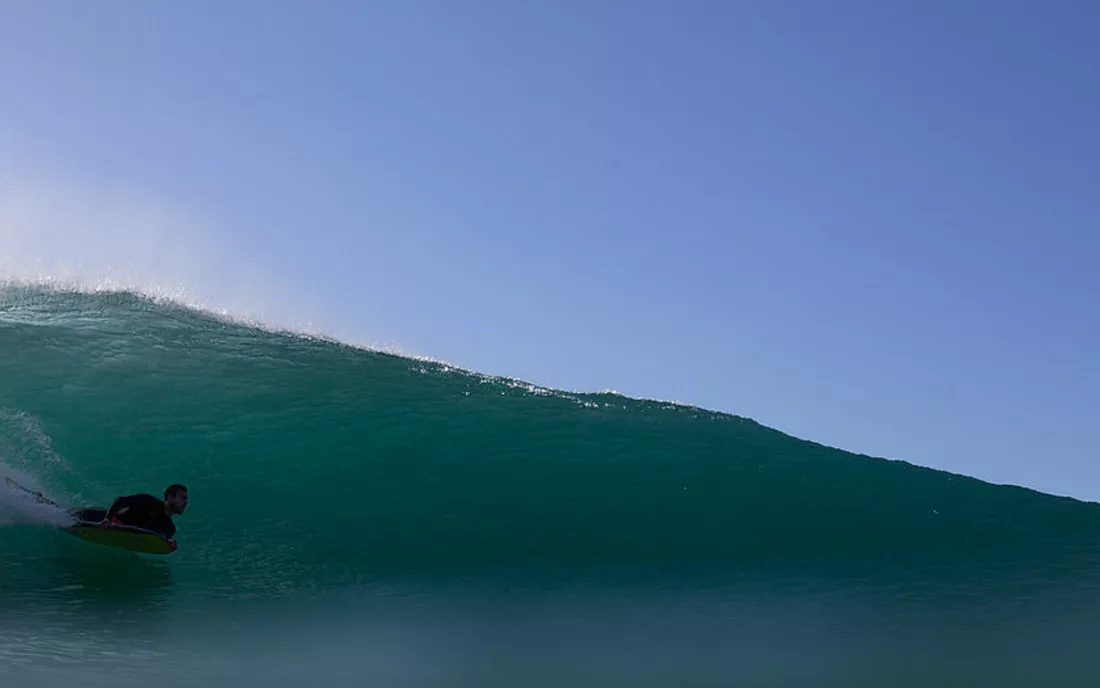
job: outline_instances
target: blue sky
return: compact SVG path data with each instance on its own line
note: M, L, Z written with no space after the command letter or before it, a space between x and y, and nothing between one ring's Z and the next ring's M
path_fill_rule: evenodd
M88 3L27 1L0 5L0 270L24 271L32 258L88 279L131 271L147 283L187 283L210 299L368 342L555 387L669 399L747 415L787 432L835 446L1090 499L1100 498L1100 319L1100 236L1100 44L1094 38L1100 9L1090 3L934 2L380 2Z

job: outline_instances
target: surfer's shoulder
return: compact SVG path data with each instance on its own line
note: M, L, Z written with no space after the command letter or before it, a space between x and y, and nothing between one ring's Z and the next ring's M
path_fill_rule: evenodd
M119 500L124 501L129 504L147 503L151 504L155 502L158 503L163 503L163 500L149 493L137 493L120 497Z

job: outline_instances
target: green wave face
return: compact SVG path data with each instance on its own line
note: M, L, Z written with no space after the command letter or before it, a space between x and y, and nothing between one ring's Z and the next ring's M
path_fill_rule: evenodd
M82 293L26 285L0 288L0 470L66 506L104 505L120 494L161 491L172 482L189 486L190 507L175 519L180 550L165 558L139 556L79 540L57 530L57 514L0 489L0 593L6 601L0 623L1 678L52 685L79 670L82 680L190 680L287 682L316 679L325 684L498 685L694 685L777 680L776 685L923 685L918 681L993 680L1005 682L1092 679L1100 666L1074 639L1094 630L1100 511L1093 505L802 442L739 416L609 394L572 394L318 339L254 327L129 293ZM103 652L105 640L145 654ZM44 659L75 656L78 669Z

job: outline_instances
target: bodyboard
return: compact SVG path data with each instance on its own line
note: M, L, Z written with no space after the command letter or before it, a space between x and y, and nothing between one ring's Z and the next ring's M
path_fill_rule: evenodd
M171 554L173 550L167 539L158 533L136 527L114 524L103 527L97 524L79 524L63 529L67 532L87 541L97 544L125 549L132 551L153 554Z

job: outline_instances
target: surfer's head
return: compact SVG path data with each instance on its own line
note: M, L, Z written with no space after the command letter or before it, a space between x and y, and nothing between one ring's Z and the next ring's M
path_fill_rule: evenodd
M188 500L188 491L185 485L178 484L174 484L165 489L165 503L169 514L182 514L186 508Z

